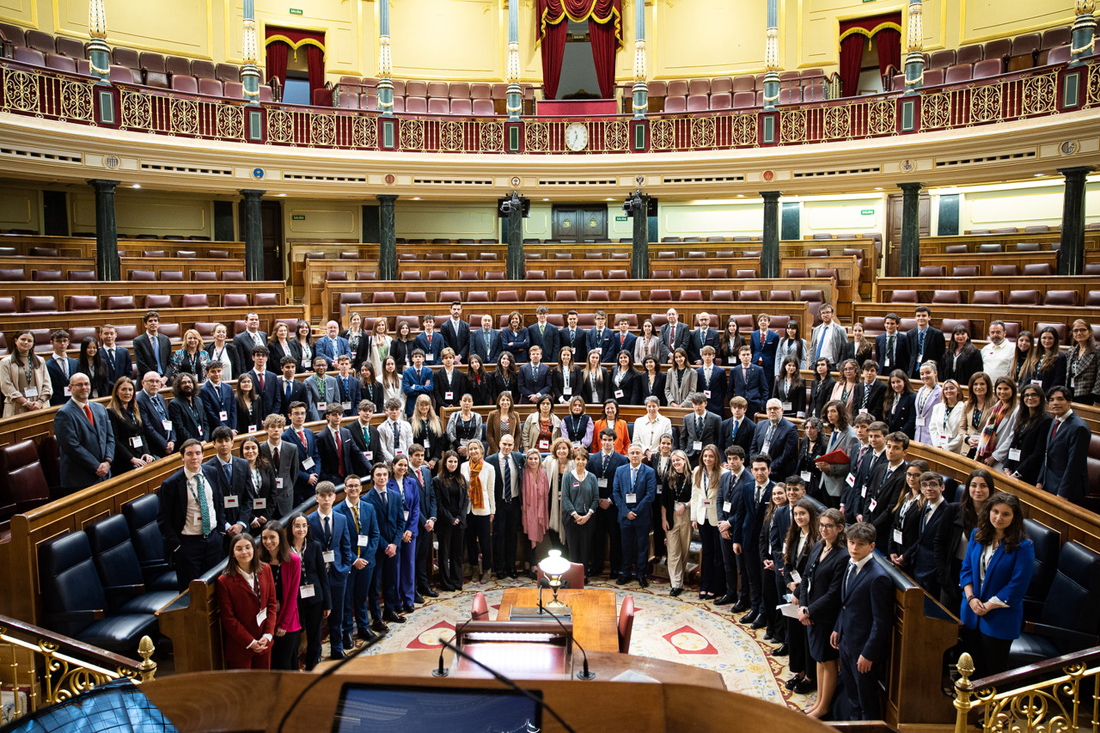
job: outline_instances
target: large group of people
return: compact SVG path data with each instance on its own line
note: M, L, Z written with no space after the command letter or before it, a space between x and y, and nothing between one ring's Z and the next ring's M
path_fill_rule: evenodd
M298 641L304 630L307 669L320 662L322 625L326 618L332 658L405 617L434 590L427 563L433 534L438 541L438 589L456 592L466 583L531 573L548 548L562 549L593 578L608 570L616 583L646 585L650 551L667 565L673 597L684 593L690 538L701 538L698 598L727 606L790 657L792 690L820 690L812 716L825 716L840 679L852 719L878 717L876 682L888 646L878 619L891 612L888 579L870 558L874 547L962 617L980 670L1003 670L1032 565L1019 502L995 488L997 474L1010 475L1078 503L1087 484L1088 426L1071 408L1100 396L1098 348L1088 323L1074 321L1072 349L1061 351L1053 328L1007 341L1004 324L994 320L981 350L961 325L947 338L931 325L928 307L916 307L917 327L903 334L893 312L872 343L859 329L852 341L827 304L806 340L793 320L777 335L762 314L755 332L742 336L732 318L720 334L701 313L693 330L671 308L659 329L648 319L637 337L621 317L613 331L600 311L593 329L581 330L574 310L557 329L540 306L535 325L494 329L488 315L471 331L456 301L439 329L429 315L415 338L404 321L392 338L382 317L367 332L357 312L344 332L332 321L315 340L308 323L276 327L270 341L253 313L231 341L220 324L207 345L191 330L174 353L153 311L132 348L141 384L131 379L130 357L108 325L81 345L79 360L67 356L68 333L56 331L49 358L35 355L30 332L13 334L11 354L0 362L5 417L60 404L55 421L66 491L78 490L178 451L184 467L162 484L160 526L183 586L228 557L218 592L230 666L298 669ZM912 440L960 453L989 467L973 471L958 504L943 495L943 478L906 454ZM619 414L622 405L645 406L631 427ZM318 510L307 517L290 511L315 496ZM667 406L691 410L675 422L660 413ZM210 441L217 454L203 464L203 444ZM602 405L599 418L586 414L588 404ZM237 435L248 435L233 456Z

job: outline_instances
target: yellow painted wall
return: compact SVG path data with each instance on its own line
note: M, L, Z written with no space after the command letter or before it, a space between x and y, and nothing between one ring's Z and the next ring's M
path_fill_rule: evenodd
M117 230L120 236L134 236L140 234L199 236L213 237L213 199L185 194L169 194L158 192L146 192L120 188L116 191L115 202ZM70 192L68 202L71 231L95 231L95 198L92 190L74 192Z
M359 202L304 199L288 199L283 199L283 230L285 239L324 239L361 241L362 208ZM304 219L294 219L296 215Z
M662 0L655 5L654 34L646 38L655 45L654 61L650 70L651 77L669 79L697 76L723 76L740 73L753 73L764 70L765 32L767 23L765 2L745 2L741 0L682 0L672 3Z
M14 182L10 184L0 184L0 229L17 229L32 230L38 232L42 231L42 198L40 190L32 186L25 186Z
M876 232L882 233L886 207L884 197L880 195L861 198L834 200L819 200L803 201L800 222L802 236L811 236L818 233L854 233L858 234ZM874 212L870 214L863 213L867 211Z
M407 238L450 238L499 239L500 228L494 201L481 204L468 204L403 200L399 199L395 204L396 236Z
M1063 186L1057 184L1019 189L1003 188L987 188L976 191L962 190L960 197L960 233L973 229L988 229L1011 226L1043 225L1060 226L1062 219L1063 197ZM1100 181L1086 184L1086 222L1091 223L1100 220Z
M744 201L700 202L670 202L660 201L658 207L658 239L668 236L760 236L763 224L763 201L748 198Z

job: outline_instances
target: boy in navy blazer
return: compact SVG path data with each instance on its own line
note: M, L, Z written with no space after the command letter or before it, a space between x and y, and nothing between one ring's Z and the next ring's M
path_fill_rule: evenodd
M779 336L769 328L770 324L770 316L766 314L760 314L757 320L758 330L752 332L750 338L753 365L761 367L764 374L769 376L775 373L774 368L776 354L779 340Z
M314 420L320 419L312 402L312 395L303 383L295 379L295 375L298 363L293 356L287 356L282 359L281 366L281 375L278 380L277 391L278 402L275 410L285 418L289 419L290 405L296 402L300 402L306 405L307 419Z
M714 346L708 344L701 349L701 358L704 364L697 368L697 388L706 396L707 410L722 418L726 402L727 378L725 370L713 362L716 352Z
M471 328L462 317L463 307L461 301L453 301L450 305L450 312L451 318L447 319L441 324L439 329L446 344L454 351L456 363L465 363L468 357Z
M318 511L308 516L311 534L322 547L322 556L327 567L332 603L332 609L328 619L330 631L331 659L340 659L344 658L343 645L343 635L339 632L343 627L344 596L347 577L356 559L353 549L353 541L350 523L343 514L335 511L336 489L332 483L326 481L317 483L315 490Z
M656 493L656 475L652 468L642 463L643 451L641 444L634 443L628 449L628 465L620 466L615 472L613 493L621 535L623 562L617 582L620 586L628 581L631 575L637 578L639 585L644 588L649 585L645 576L648 561L649 531L652 523L651 512Z
M358 474L348 474L344 480L345 500L336 504L336 511L344 515L350 528L354 559L348 574L344 592L344 602L342 635L343 646L350 649L353 645L352 634L353 626L357 627L359 637L369 642L376 638L369 628L368 611L368 593L376 562L377 549L381 541L376 514L373 505L361 499L362 483Z
M751 612L740 619L743 624L752 624L753 628L762 628L768 623L762 593L762 558L760 554L759 542L762 525L774 484L770 479L772 461L764 454L751 455L750 464L753 481L743 483L741 501L731 507L734 513L730 524L734 554L744 558L744 567L748 581Z
M101 354L108 371L108 382L111 387L122 376L132 377L132 366L131 355L127 349L116 345L117 331L113 325L106 324L100 327Z
M253 367L248 373L252 380L255 391L260 397L262 406L260 417L261 422L267 415L278 411L280 404L280 398L278 380L278 376L267 369L269 354L267 346L255 346L252 353Z
M1087 424L1071 408L1072 393L1066 386L1054 386L1048 392L1048 407L1054 419L1047 437L1046 450L1036 487L1081 505L1089 479L1087 463L1091 432Z
M586 354L594 350L599 350L601 354L601 363L610 363L614 361L618 341L614 337L611 330L606 325L606 314L601 310L597 310L595 314L596 326L588 331L586 335Z
M567 325L559 330L559 342L562 348L567 346L571 349L575 361L579 353L582 363L587 353L587 334L585 330L578 327L579 316L576 310L569 310L566 315L566 321ZM554 360L558 359L556 354Z
M294 505L300 504L307 499L309 491L319 482L320 461L315 436L312 430L304 427L305 419L305 403L295 402L290 404L290 417L291 425L287 427L282 436L282 441L294 446L297 450L297 477L294 488Z
M431 369L424 366L426 353L418 347L411 354L412 366L405 369L402 378L402 390L406 397L405 412L408 417L412 416L417 398L422 394L432 396L434 391L433 378L433 373ZM443 339L439 338L440 344Z
M409 452L409 473L418 482L420 506L418 530L416 541L416 589L421 596L438 597L438 593L429 586L428 560L428 550L432 543L432 536L437 516L437 502L433 485L431 469L425 461L425 447L414 443Z
M331 481L335 484L344 481L345 477L355 472L352 458L356 447L349 429L340 426L343 410L339 403L332 403L326 407L325 417L328 425L315 436L320 467L320 481Z
M343 355L337 358L337 373L333 377L337 383L338 391L338 400L342 408L342 415L348 417L354 416L357 411L357 407L362 398L359 380L351 370L352 364L351 357Z
M69 388L69 381L72 375L76 374L78 369L78 360L67 356L67 350L69 343L69 333L64 330L56 330L51 335L51 345L53 352L46 360L47 372L50 379L52 392L50 402L50 406L59 406L65 404L70 395Z
M422 317L423 331L414 339L414 348L423 352L423 362L430 367L441 364L442 351L446 344L444 337L439 333L434 331L434 316L429 314Z
M235 437L237 433L236 403L232 387L228 384L221 381L223 366L221 362L211 361L206 366L207 379L199 389L199 394L207 420L208 425L212 427L225 426L231 430Z
M876 529L871 523L859 522L849 527L846 532L850 560L841 585L841 609L830 638L830 645L840 651L839 676L846 692L849 708L846 720L881 720L878 681L886 666L894 611L894 590L892 581L874 556Z
M404 498L401 492L388 489L389 469L385 463L377 462L371 467L372 487L365 498L373 505L378 520L380 540L376 554L375 571L372 576L369 593L369 606L373 629L380 632L388 630L385 622L404 623L406 619L395 611L399 605L397 584L398 578L398 544L401 540L404 524ZM385 611L381 612L379 595L380 591L385 600Z
M617 470L627 462L626 458L614 450L616 437L613 429L603 429L598 437L600 450L591 454L588 464L588 469L597 479L599 498L599 506L594 517L596 522L593 534L591 567L587 575L592 576L602 573L605 546L610 548L610 577L618 576L621 565L621 536L616 507L613 503L613 482Z
M953 531L955 517L958 505L947 502L943 495L944 487L942 476L934 471L925 471L919 479L920 489L926 503L921 509L918 521L918 540L906 549L902 557L902 564L914 579L934 598L940 598L942 582L958 583L958 578L946 581L952 558L947 556L947 549L950 545L948 534Z
M739 351L740 365L730 366L730 380L727 394L744 397L748 404L748 415L750 419L763 410L765 402L769 393L769 387L764 371L761 367L751 363L752 359L752 349L747 345L743 345Z

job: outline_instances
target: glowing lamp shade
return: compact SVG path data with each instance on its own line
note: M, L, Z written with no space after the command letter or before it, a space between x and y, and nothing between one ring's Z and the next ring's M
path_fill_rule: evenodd
M561 576L568 572L571 566L569 561L561 555L561 550L550 550L547 557L539 563L539 569L548 577L550 586L554 594L553 600L547 603L547 607L564 607L567 605L556 597L561 586Z

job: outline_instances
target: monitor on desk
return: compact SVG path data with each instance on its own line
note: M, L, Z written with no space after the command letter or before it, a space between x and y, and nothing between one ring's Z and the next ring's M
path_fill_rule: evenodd
M541 730L542 705L512 690L493 689L395 686L350 683L343 685L332 731L336 733L391 733L395 731L410 733L445 730L449 733L478 733L489 730L494 731L524 733ZM531 691L541 699L541 691Z

